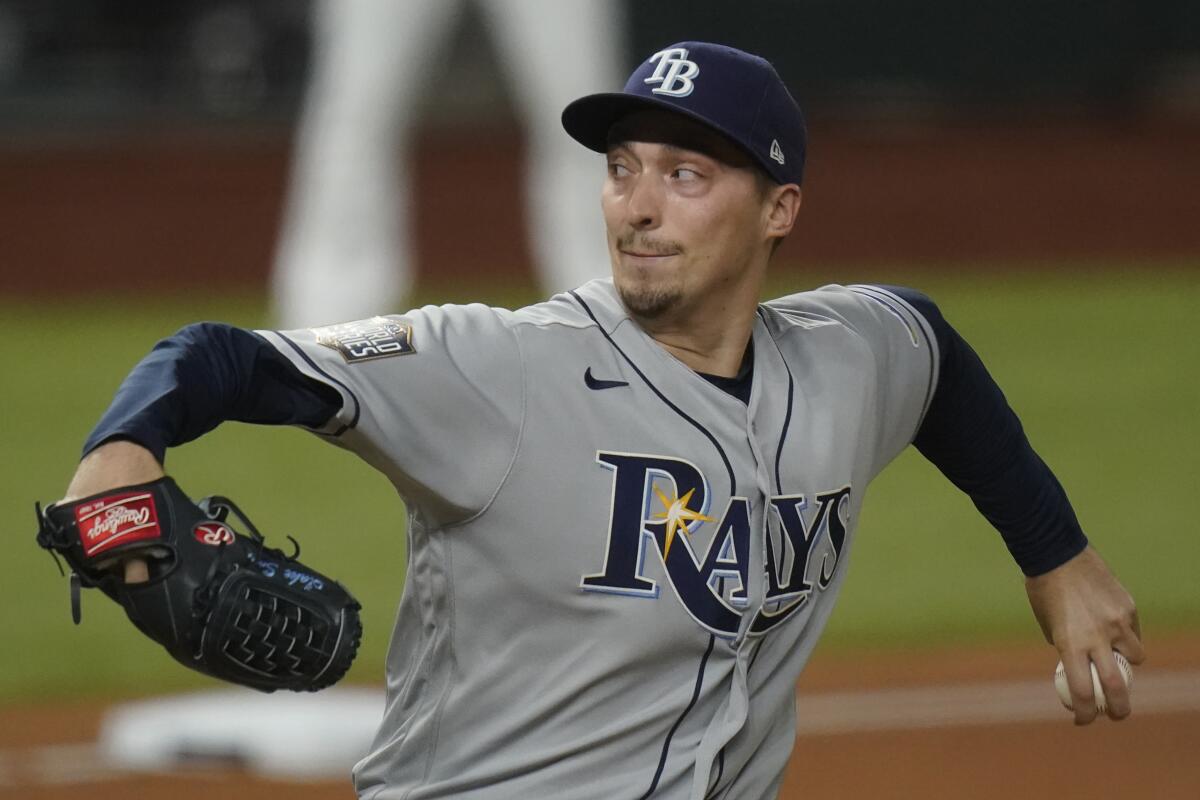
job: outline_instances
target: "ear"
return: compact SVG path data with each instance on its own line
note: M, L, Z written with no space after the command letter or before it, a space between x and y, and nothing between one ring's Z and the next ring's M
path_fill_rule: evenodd
M801 205L802 195L800 187L796 184L784 184L772 188L768 194L764 206L764 233L768 238L781 239L787 236L792 230Z

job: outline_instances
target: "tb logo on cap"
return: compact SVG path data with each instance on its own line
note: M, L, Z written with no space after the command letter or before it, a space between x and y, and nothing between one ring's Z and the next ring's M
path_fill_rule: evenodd
M659 83L660 85L652 89L652 93L680 97L690 96L694 89L693 79L697 77L700 71L698 64L688 59L688 50L684 48L669 48L660 51L651 56L649 61L653 62L657 60L657 66L651 77L645 79L645 84Z

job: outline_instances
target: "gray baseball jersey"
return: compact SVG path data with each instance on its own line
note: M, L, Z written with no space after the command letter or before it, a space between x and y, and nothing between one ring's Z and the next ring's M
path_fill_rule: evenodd
M764 798L775 796L795 737L795 682L827 619L842 581L865 487L913 438L936 384L937 348L925 319L900 298L876 287L828 287L760 305L753 330L754 374L748 405L723 391L666 353L627 315L608 279L514 312L479 305L427 307L401 315L301 331L261 332L303 372L339 389L344 406L323 432L389 476L407 503L409 565L387 665L387 711L372 750L355 768L356 789L363 798Z

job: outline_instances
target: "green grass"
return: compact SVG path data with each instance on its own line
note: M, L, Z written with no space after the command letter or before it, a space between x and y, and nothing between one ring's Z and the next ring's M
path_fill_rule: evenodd
M984 358L1021 416L1037 449L1061 476L1089 535L1139 602L1146 632L1198 628L1200 597L1194 577L1200 554L1190 512L1200 470L1199 382L1200 348L1189 324L1200 305L1200 271L1109 270L1099 273L1073 270L1070 275L1003 274L885 277L927 290ZM45 304L0 303L0 354L7 368L0 439L3 444L0 503L6 514L10 547L0 605L5 645L0 667L0 703L51 696L128 695L207 684L133 631L116 606L96 592L85 592L83 625L70 624L66 581L34 542L33 499L52 500L66 487L83 439L130 366L160 337L195 319L222 319L251 327L262 323L261 302L254 298L174 298ZM963 497L911 450L879 478L869 493L846 587L826 637L830 648L893 647L1037 637L1018 573L996 535ZM229 424L197 442L171 452L167 466L188 492L230 494L270 536L292 533L302 542L306 559L349 584L364 603L365 641L350 680L381 682L385 649L404 575L403 507L385 479L348 454L303 433ZM483 294L463 288L446 290L443 299L466 300ZM533 296L519 289L495 297L516 304ZM814 285L803 275L780 292Z

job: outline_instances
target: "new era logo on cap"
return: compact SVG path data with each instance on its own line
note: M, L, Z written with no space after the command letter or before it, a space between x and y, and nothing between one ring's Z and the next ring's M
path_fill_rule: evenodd
M775 182L801 184L806 151L806 134L803 115L772 65L763 58L730 47L704 42L680 42L655 52L634 71L621 92L594 94L576 100L563 111L562 122L570 136L596 152L606 152L609 128L626 114L642 109L657 108L679 113L712 127L746 151Z

